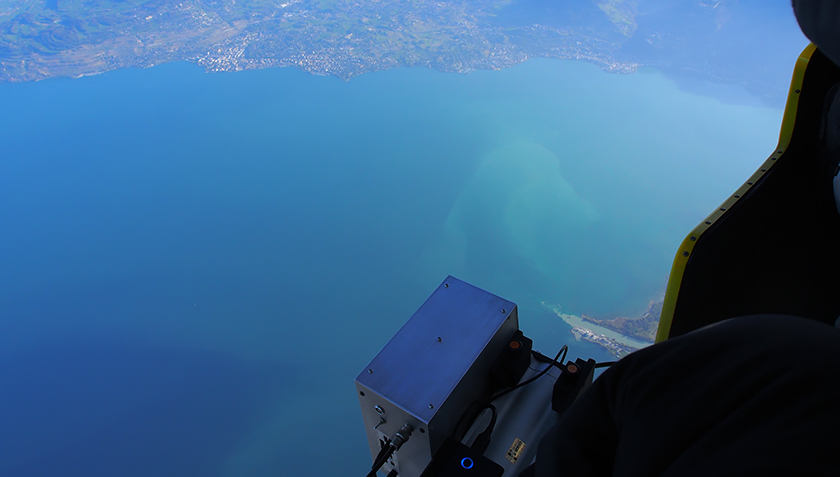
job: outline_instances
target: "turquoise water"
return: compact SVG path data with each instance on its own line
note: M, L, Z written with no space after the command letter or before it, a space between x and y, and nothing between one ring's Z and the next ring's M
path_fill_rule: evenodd
M617 76L580 62L533 60L508 70L457 75L418 69L400 69L364 75L347 82L286 69L208 75L188 64L171 64L144 70L125 70L83 79L0 85L0 271L0 381L8 392L0 393L0 475L363 475L370 462L352 380L448 273L520 304L520 325L546 355L571 339L569 327L540 304L562 305L564 312L600 316L638 313L663 292L674 251L686 233L751 174L775 147L782 110L721 102L682 91L653 69ZM611 358L604 350L572 340L570 357Z

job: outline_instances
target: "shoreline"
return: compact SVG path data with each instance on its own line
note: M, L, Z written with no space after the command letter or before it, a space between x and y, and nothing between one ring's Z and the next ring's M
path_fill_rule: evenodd
M554 306L543 302L543 306L565 322L574 328L588 330L595 334L602 336L625 346L637 349L641 349L654 344L651 342L647 342L628 337L618 332L584 320L580 316L563 313L559 306Z

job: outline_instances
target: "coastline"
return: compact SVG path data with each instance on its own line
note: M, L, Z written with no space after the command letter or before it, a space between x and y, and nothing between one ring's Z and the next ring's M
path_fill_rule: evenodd
M542 301L543 306L572 327L571 332L576 340L584 339L603 346L615 356L619 358L639 349L646 348L654 343L643 341L626 336L617 331L601 326L585 320L581 316L563 313L561 307L557 305L551 305Z

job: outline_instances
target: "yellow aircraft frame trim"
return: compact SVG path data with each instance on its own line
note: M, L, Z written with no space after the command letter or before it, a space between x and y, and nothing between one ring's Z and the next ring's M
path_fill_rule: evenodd
M768 171L784 153L790 143L796 118L802 84L809 61L816 50L816 46L812 43L805 48L796 61L781 126L779 141L777 147L770 156L749 179L688 235L681 244L674 260L665 296L655 341L658 343L666 340L669 336L682 280L689 259L696 243L700 236L707 230Z

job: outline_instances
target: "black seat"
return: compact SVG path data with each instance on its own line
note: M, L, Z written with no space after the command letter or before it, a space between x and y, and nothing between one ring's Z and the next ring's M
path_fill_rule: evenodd
M840 69L811 44L799 58L788 101L779 147L750 179L686 239L676 257L663 310L657 341L681 335L719 321L738 316L761 314L781 314L805 317L834 325L840 314L840 219L834 199L833 182L840 156L840 101L835 102L840 90Z

